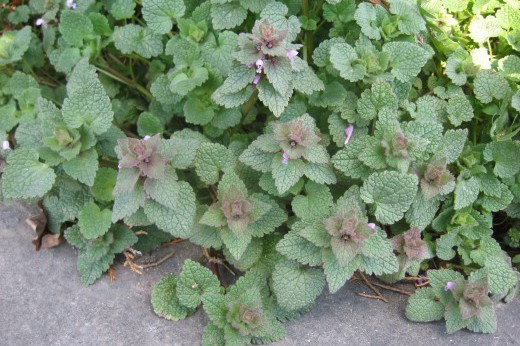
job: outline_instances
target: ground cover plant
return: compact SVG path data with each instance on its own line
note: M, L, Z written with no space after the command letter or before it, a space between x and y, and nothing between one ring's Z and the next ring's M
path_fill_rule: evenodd
M202 306L210 319L201 342L205 345L267 343L284 338L283 323L311 310L322 291L336 292L354 275L372 274L388 284L411 279L420 287L409 299L405 316L417 322L444 320L449 333L465 328L475 332L491 333L496 330L495 304L513 299L517 287L520 246L520 85L520 2L516 0L374 0L370 1L348 0L221 0L201 1L165 0L40 0L3 2L0 11L0 197L4 202L23 201L39 202L48 221L37 229L36 247L53 245L64 239L79 250L77 266L82 284L90 285L112 266L117 255L150 251L167 242L180 238L201 246L206 261L186 261L180 274L167 276L156 285L151 300L157 315L180 321ZM228 270L240 275L237 280L225 280Z

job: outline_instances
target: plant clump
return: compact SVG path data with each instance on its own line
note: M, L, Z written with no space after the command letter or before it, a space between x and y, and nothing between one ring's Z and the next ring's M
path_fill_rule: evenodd
M44 239L65 240L77 249L78 279L86 286L94 284L123 253L132 270L140 271L135 257L171 242L188 241L201 249L200 261L186 260L180 273L168 275L156 284L151 299L155 313L175 322L203 309L210 319L202 337L202 345L269 344L285 338L283 323L310 311L326 287L334 294L352 278L373 276L387 287L399 281L415 284L405 315L418 323L445 319L448 333L465 328L475 332L492 333L497 329L495 304L513 300L519 283L520 211L520 8L516 0L475 1L246 0L90 1L31 0L0 5L0 202L39 202L48 221L34 242L38 250Z

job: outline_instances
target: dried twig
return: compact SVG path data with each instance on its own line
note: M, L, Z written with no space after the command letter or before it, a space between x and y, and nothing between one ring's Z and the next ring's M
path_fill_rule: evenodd
M147 269L149 268L158 266L166 261L175 255L175 251L172 251L157 261L155 262L139 265L139 268L142 269Z
M174 244L180 243L186 240L184 239L176 238L178 239L175 239L169 242L167 242L161 245L161 248L167 247Z
M412 295L412 292L404 290L394 287L382 284L376 283L377 282L372 282L373 285L392 291L400 293L408 296Z
M110 266L108 270L108 275L111 282L115 281L116 277L115 275L115 271L113 267L114 266Z
M367 286L379 296L381 300L385 301L384 302L388 303L388 299L384 297L378 289L367 279L361 271L358 271L359 276L360 276Z
M411 277L406 277L400 280L403 281L409 281L413 283L416 289L424 286L429 285L429 278L426 276L409 276Z
M360 292L356 292L357 295L367 298L382 300L386 302L383 297Z
M131 251L127 250L126 249L123 253L126 259L123 265L124 267L129 266L131 270L139 274L143 274L142 273L140 266L134 262L134 260L136 256Z
M148 232L145 230L140 230L133 233L136 235L148 235Z
M219 258L213 257L212 257L207 260L211 263L216 263L221 265L225 268L234 276L236 276L236 274L225 262L225 261Z

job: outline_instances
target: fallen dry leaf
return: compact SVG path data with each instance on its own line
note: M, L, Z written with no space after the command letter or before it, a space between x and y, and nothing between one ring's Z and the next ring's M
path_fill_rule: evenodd
M46 227L47 223L47 219L45 214L43 210L39 204L37 214L29 216L25 221L33 230L36 234L35 238L32 241L35 247L36 251L38 251L42 248L48 248L56 246L60 244L61 240L59 235L55 235L47 231ZM44 238L47 235L51 237L46 237L45 241Z

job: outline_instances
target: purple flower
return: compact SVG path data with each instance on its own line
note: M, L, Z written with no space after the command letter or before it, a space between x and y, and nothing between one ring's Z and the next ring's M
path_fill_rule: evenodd
M145 135L147 136L144 136L143 140L147 141L148 140L151 138L149 135Z
M6 140L2 142L2 149L5 151L12 149L10 147L10 145L9 141Z
M118 165L118 169L121 170L122 166L122 165L120 162Z
M71 9L76 9L76 2L75 4L74 0L66 0L66 6Z
M282 156L283 157L282 162L282 164L287 165L289 161L289 157L287 153L285 151Z
M257 68L256 72L259 73L263 72L262 71L262 67L263 69L264 62L263 58L259 58L255 63Z
M453 291L453 290L455 286L455 282L453 282L449 281L444 288L445 291Z
M260 74L257 74L254 79L252 83L253 85L252 84L253 89L256 89L256 86L260 80L261 76Z
M298 55L298 51L294 49L287 51L286 56L287 54L287 56L291 61L292 62L295 56L296 57Z
M37 26L41 26L43 28L47 28L47 24L45 20L43 18L39 18L35 21L35 25Z
M376 230L376 226L375 223L368 223L367 226L374 230Z
M345 145L349 144L347 143L349 142L354 130L354 126L351 124L346 128L344 130L346 137L344 144Z

